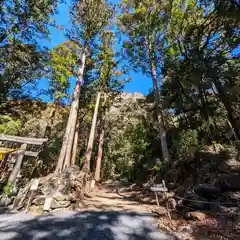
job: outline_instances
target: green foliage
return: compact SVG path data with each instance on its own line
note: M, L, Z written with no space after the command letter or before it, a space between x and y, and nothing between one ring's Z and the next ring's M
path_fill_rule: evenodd
M124 1L122 5L121 13L118 17L118 29L122 32L129 37L124 41L123 46L123 56L128 58L130 65L133 69L137 71L140 69L145 74L151 76L151 69L150 62L154 62L155 67L157 72L161 69L158 68L161 67L157 63L160 58L161 54L161 49L163 42L161 41L164 23L166 22L168 13L163 10L167 9L169 3L161 3L155 0L145 0L140 2L138 1ZM160 11L163 14L159 14Z
M72 7L72 27L68 34L71 39L80 43L84 46L88 45L88 47L95 42L94 41L103 30L108 26L111 19L113 13L113 9L112 9L110 4L105 1L99 0L84 0L80 1L78 0L74 0Z
M41 0L37 1L17 0L2 0L0 7L0 16L1 20L0 29L0 43L6 43L10 39L20 39L25 40L29 42L35 42L37 38L45 37L48 36L48 26L55 24L52 18L51 20L51 15L55 13L58 2L57 0Z
M19 133L21 125L21 121L19 120L13 119L11 116L7 115L2 115L4 116L0 116L0 133L8 134L13 135L15 135Z
M13 40L15 41L10 41L5 45L0 46L0 56L1 54L0 63L0 93L3 99L5 97L10 93L10 90L19 89L26 83L34 83L38 79L42 77L45 73L44 69L49 56L47 51L38 47L34 44L25 44L20 40Z
M7 183L4 187L3 189L3 193L8 196L9 195L12 193L13 189L13 187L11 183Z
M150 169L155 172L159 172L161 169L161 164L156 164Z
M0 6L0 65L0 100L5 99L8 95L10 90L22 88L25 83L33 83L45 75L45 64L47 63L49 55L46 49L42 49L37 43L37 39L47 38L49 33L49 26L54 26L55 24L51 16L55 13L58 2L58 0L40 0L36 1L20 0L2 0Z
M103 101L104 108L108 107L112 103L110 103L114 96L118 94L122 89L124 85L128 80L126 77L126 71L122 68L121 63L119 59L118 54L114 49L115 43L115 35L111 31L107 31L102 32L101 36L99 38L100 42L99 49L95 49L94 54L92 54L91 59L94 63L94 68L90 68L88 72L86 73L85 78L85 84L83 87L83 92L88 94L94 95L94 93L99 92L105 93Z
M204 142L209 143L216 138L226 141L229 130L225 123L229 121L239 138L238 122L236 118L239 107L239 98L238 101L235 93L239 87L236 83L236 73L240 70L238 61L232 54L233 50L236 49L239 39L238 31L234 30L239 23L237 16L240 14L240 10L233 3L219 0L215 1L200 1L200 5L195 1L185 1L184 7L180 1L172 1L171 15L166 36L166 46L163 50L164 54L163 71L165 78L161 91L164 100L163 104L164 108L169 110L173 113L172 115L178 119L179 129L196 129ZM223 9L229 9L229 12ZM226 15L222 13L226 11Z
M175 143L175 145L177 152L178 156L180 159L181 160L188 159L189 157L193 157L199 148L200 150L200 144L198 138L198 133L196 130L192 129L188 129L181 132L180 134L179 141L178 139Z
M65 42L62 44L54 48L51 52L51 57L49 63L51 71L50 84L50 88L49 90L50 94L54 100L58 102L62 100L67 97L68 97L68 92L70 84L70 79L77 76L77 72L78 64L81 53L81 49L78 45L73 42L69 41L70 42Z
M107 161L109 166L111 166L110 169L115 169L113 174L118 174L122 177L129 179L133 177L133 173L135 170L135 166L140 164L143 160L151 156L151 146L150 148L151 143L148 135L148 131L145 127L143 121L132 118L133 119L129 118L129 122L126 122L126 125L121 128L118 123L111 131L111 134L107 140L107 144L106 148L107 154ZM105 166L105 175L111 174L113 173L107 173L107 170Z
M98 115L102 117L107 112L113 101L118 101L115 97L125 82L126 69L140 70L146 75L152 77L156 71L154 93L158 97L158 85L161 84L161 100L162 114L167 129L169 143L172 147L173 156L181 160L193 157L202 144L231 142L236 138L240 138L239 123L240 100L239 96L240 86L239 82L240 63L236 51L239 41L239 22L240 10L236 1L212 0L189 1L173 0L169 1L149 0L123 0L117 16L115 16L115 6L106 1L98 0L73 0L71 8L72 27L67 33L70 40L49 51L38 46L36 39L48 37L49 26L55 24L51 17L55 12L58 1L52 0L29 1L23 0L9 1L3 0L0 5L0 78L0 100L9 96L12 90L19 89L27 83L32 83L44 76L50 81L48 92L55 102L60 102L69 97L69 88L71 79L76 78L82 52L86 53L86 67L84 73L84 85L81 90L80 130L80 140L86 140L92 117L92 97L99 91L106 93L109 99L103 99L104 110ZM155 126L156 120L149 120L153 114L151 105L143 115L137 115L142 109L138 105L131 104L118 112L119 118L111 124L107 119L107 136L104 142L105 176L118 175L135 180L144 168L155 174L165 170L161 163L151 163L152 158L162 153L153 147L155 140L158 150L160 146L156 133L160 129ZM20 132L21 122L7 114L0 117L0 132L15 135ZM111 31L113 21L117 21L118 29L124 37L121 60L115 49L115 30ZM55 135L56 140L52 140L50 152L56 155L60 146L60 137ZM81 141L81 150L85 148L85 142ZM78 160L82 165L83 159L80 155ZM129 66L124 66L126 58ZM151 93L148 97L152 105ZM151 128L146 122L151 122Z

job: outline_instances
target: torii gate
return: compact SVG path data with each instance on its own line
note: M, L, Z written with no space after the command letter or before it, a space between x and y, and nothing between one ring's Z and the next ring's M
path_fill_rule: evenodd
M17 149L3 148L0 147L0 154L3 155L11 153L15 153L17 156L15 164L10 175L8 179L8 183L13 185L15 182L18 174L21 168L22 163L23 161L24 155L26 156L37 157L39 153L40 152L37 152L27 151L27 145L37 145L41 146L43 143L48 141L48 139L46 138L32 138L15 136L0 134L0 141L7 142L21 143L21 147ZM3 158L0 162L0 168L4 167L5 163L6 163L7 159L3 157Z

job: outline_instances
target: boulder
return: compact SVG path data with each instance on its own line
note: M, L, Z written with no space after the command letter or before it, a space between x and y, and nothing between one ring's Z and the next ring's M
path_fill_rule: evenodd
M222 193L220 188L210 186L206 185L201 185L197 186L194 190L194 192L199 196L208 200L213 200L219 198L219 197L221 194Z
M210 217L205 213L198 211L193 211L191 212L187 212L186 214L186 218L190 220L198 221L202 221Z
M8 206L13 202L13 198L9 198L7 195L4 195L0 196L0 206Z
M179 200L178 203L178 207L183 208L181 207L185 208L186 207L187 209L190 208L198 210L205 210L209 208L208 204L205 203L207 200L203 198L202 198L195 194L191 194L191 195L184 196L184 198Z
M223 206L230 207L235 207L239 205L240 199L240 191L235 191L237 192L224 192L220 198L220 201Z
M67 195L71 194L72 186L72 184L77 177L80 172L80 170L79 166L75 165L72 166L64 170L63 172L56 175L52 175L48 180L39 186L39 189L45 197L46 196L56 197L58 196Z
M240 161L239 161L235 158L230 158L223 162L222 163L220 166L220 170L223 172L230 173L228 172L232 172L239 173L240 171Z
M240 202L240 191L235 191L237 192L227 192L223 193L223 196L229 199L234 200L237 202Z
M152 208L151 211L151 212L156 214L160 216L167 214L167 209L165 207L161 206L156 206Z
M168 199L168 202L167 203L169 208L172 209L176 209L177 205L177 201L173 198Z
M224 206L220 205L218 209L218 212L226 214L230 214L229 215L231 214L235 214L235 216L238 212L238 207L234 207Z
M240 174L234 174L230 175L226 175L221 177L215 181L214 185L216 188L220 188L222 192L235 191L236 191L240 190Z

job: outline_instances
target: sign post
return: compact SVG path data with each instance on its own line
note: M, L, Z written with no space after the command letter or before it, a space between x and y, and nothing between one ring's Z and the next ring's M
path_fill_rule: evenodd
M162 184L156 184L151 187L151 192L152 190L155 194L157 205L160 206L159 201L159 192L164 193L165 196L165 194L168 190L165 184L165 182L163 179Z

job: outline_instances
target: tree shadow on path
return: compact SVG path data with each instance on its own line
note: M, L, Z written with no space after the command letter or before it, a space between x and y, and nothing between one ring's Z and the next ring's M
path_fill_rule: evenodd
M124 213L110 211L106 212L100 212L84 211L86 212L70 213L65 213L54 215L35 217L22 213L11 215L4 219L0 219L0 239L5 240L43 240L47 239L54 240L76 240L86 240L94 239L104 240L102 239L111 240L125 240L130 239L135 240L174 240L175 236L168 235L157 231L152 218L149 214L140 214L132 212Z

